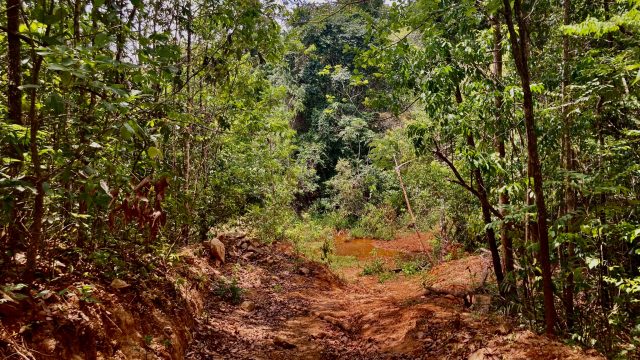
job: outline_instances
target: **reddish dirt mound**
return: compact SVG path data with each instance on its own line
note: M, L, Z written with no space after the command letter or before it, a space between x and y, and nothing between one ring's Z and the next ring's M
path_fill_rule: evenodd
M442 263L433 268L425 279L424 285L439 290L451 292L467 292L476 289L492 276L491 265L491 261L488 256L480 255L471 255L460 259L454 260Z
M63 274L50 282L36 283L30 288L26 298L21 301L22 309L11 316L0 316L0 358L49 359L181 359L191 339L190 329L195 323L194 316L203 309L203 298L198 286L203 278L215 276L215 270L207 258L202 256L202 248L195 246L184 248L180 255L184 262L174 267L155 271L142 281L134 279L115 279L112 283L104 279L87 279L80 281L83 277L76 274Z

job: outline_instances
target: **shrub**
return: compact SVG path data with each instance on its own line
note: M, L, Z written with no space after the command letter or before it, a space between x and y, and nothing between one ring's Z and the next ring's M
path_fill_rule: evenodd
M383 260L376 256L375 249L373 252L373 259L365 264L363 267L362 273L361 274L366 276L367 275L377 275L382 273L386 271Z
M224 300L236 305L241 303L242 301L245 290L239 286L236 279L232 278L230 281L226 279L222 279L218 280L213 290L214 294Z

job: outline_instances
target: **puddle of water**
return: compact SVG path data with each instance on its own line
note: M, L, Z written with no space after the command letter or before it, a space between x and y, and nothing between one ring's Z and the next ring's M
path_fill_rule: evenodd
M348 235L344 234L338 234L334 237L334 241L336 250L336 255L345 256L354 256L359 260L363 260L373 258L372 252L375 248L378 257L387 258L393 258L399 256L400 252L393 250L377 248L373 244L376 239L362 238L350 239Z

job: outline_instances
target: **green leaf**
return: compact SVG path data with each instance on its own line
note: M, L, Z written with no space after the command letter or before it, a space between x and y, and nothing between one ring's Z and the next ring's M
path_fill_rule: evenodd
M587 256L586 263L589 269L592 269L596 267L600 264L600 260L598 258L588 257Z
M149 157L149 158L153 159L162 157L162 152L157 148L152 146L148 148L147 153Z
M48 69L54 71L62 71L66 72L70 71L70 69L60 64L54 63L48 63L47 66Z
M59 115L63 113L64 113L65 107L64 101L62 97L56 92L54 92L49 95L45 101L45 106L55 115Z

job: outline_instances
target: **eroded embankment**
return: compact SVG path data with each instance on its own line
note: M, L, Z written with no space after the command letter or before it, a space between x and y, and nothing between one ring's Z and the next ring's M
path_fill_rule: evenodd
M10 294L3 291L0 295L6 300L0 304L0 358L50 359L182 359L192 339L192 329L208 298L208 288L203 286L206 279L215 279L219 274L201 246L192 246L181 250L187 260L171 265L161 266L141 280L139 276L110 279L83 276L74 272L66 273L60 271L57 277L47 282L38 282L29 287L21 287Z

